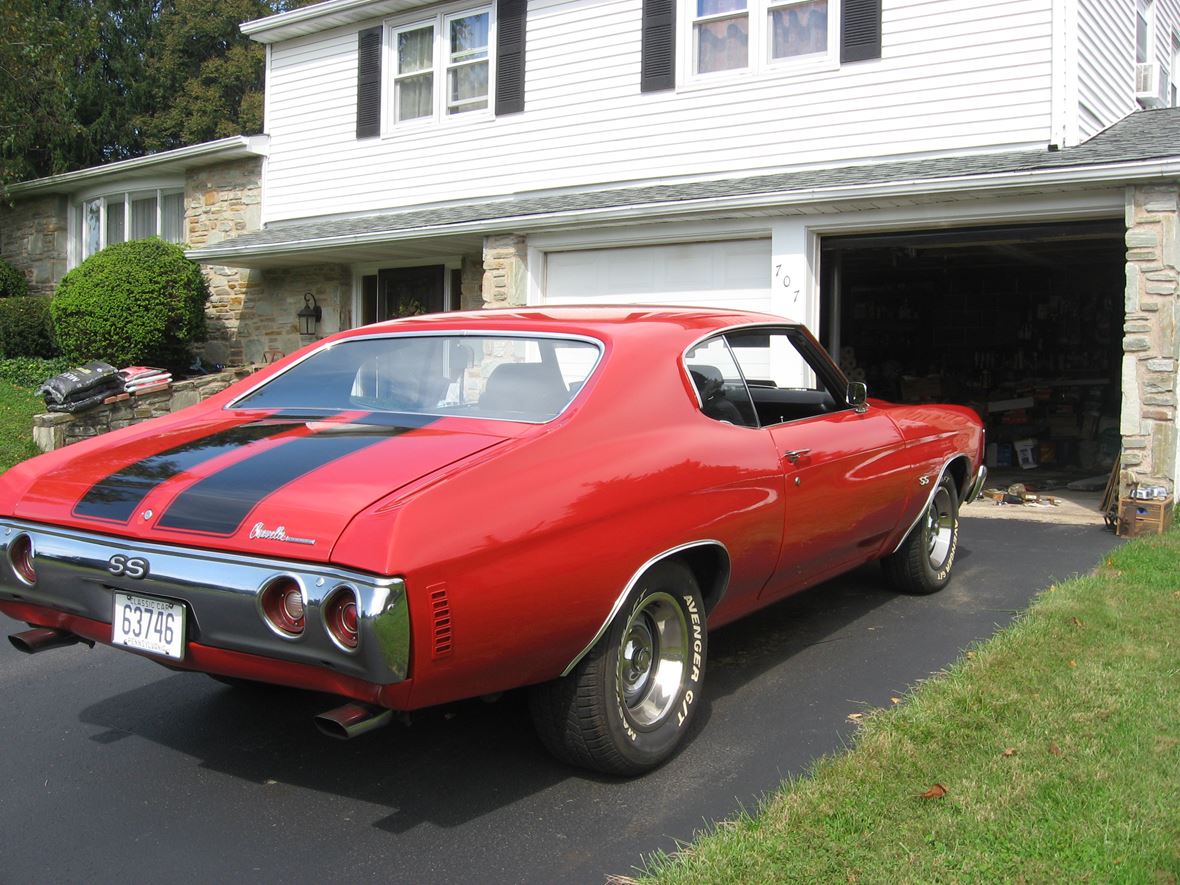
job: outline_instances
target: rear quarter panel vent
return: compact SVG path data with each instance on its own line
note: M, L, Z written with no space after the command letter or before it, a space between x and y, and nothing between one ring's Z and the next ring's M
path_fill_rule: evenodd
M447 591L445 584L436 584L427 588L429 601L432 632L432 658L437 659L447 657L453 653L453 628L451 611Z

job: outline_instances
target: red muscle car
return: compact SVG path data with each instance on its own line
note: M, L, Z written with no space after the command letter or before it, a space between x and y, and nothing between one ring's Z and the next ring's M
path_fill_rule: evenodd
M9 638L20 650L35 652L77 642L110 644L177 668L333 693L342 704L319 717L320 728L341 738L368 731L402 711L529 686L531 713L544 744L568 762L616 774L637 774L668 759L688 726L704 690L708 631L872 559L881 559L887 577L902 592L930 593L947 583L957 550L959 502L974 500L983 482L983 430L974 412L954 406L893 405L866 398L865 385L848 381L805 328L780 317L723 310L611 306L458 312L398 320L344 332L309 346L197 406L32 459L0 476L0 610L31 628Z

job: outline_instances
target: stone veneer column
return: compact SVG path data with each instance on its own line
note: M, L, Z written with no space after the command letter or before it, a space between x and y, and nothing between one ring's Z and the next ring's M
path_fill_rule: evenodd
M190 170L186 177L185 193L186 207L185 223L187 244L191 249L207 246L261 228L261 158L251 158ZM204 264L203 268L212 295L206 309L209 326L209 341L200 349L209 361L227 364L241 364L249 359L243 345L243 332L240 328L242 314L249 303L259 300L264 294L261 270Z
M1180 350L1176 333L1178 306L1177 294L1180 277L1180 239L1178 235L1179 185L1128 187L1126 202L1127 249L1121 431L1123 436L1122 473L1123 492L1132 483L1167 486L1170 490L1176 488L1177 451L1177 367Z
M527 303L527 239L524 235L491 235L484 240L484 272L482 284L483 307L519 306Z
M29 294L51 295L67 270L68 238L68 202L65 197L56 195L21 201L10 207L0 203L0 257L24 274L29 285Z

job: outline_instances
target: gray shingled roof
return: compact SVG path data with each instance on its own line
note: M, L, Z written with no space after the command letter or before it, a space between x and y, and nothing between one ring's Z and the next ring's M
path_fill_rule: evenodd
M357 237L378 238L387 231L392 237L427 228L443 234L447 226L486 222L490 230L498 220L657 204L685 204L717 198L808 192L830 188L942 180L978 176L1123 164L1163 158L1180 159L1180 108L1137 111L1081 145L1058 150L1029 150L825 168L728 179L541 195L504 200L486 200L431 208L349 218L280 224L188 253L198 259L208 252L221 257L232 251L268 251L268 247L287 248L304 243L350 240Z

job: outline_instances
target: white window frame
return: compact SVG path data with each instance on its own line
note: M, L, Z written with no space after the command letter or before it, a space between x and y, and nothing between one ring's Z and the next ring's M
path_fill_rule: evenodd
M496 19L494 2L475 5L453 4L440 8L429 17L400 17L386 20L383 68L385 85L384 134L388 135L412 129L441 125L460 125L494 118L496 63ZM488 15L488 44L487 48L488 78L487 107L458 113L449 113L449 74L452 69L468 62L451 64L449 49L451 20L479 14ZM432 84L431 114L403 121L397 118L397 39L398 34L427 27L433 27Z
M1148 64L1156 62L1156 5L1154 0L1136 0L1135 38L1136 46L1136 62ZM1144 23L1144 45L1139 43L1139 23L1142 19Z
M70 229L70 267L75 266L114 242L125 242L131 238L132 205L135 201L151 198L155 200L155 209L152 233L147 236L161 236L164 198L181 195L181 211L179 229L179 239L168 242L186 243L184 188L180 186L163 186L153 188L141 188L133 190L82 194L76 197L72 208ZM99 203L98 226L98 250L88 249L86 218L86 207L95 202ZM121 240L108 240L108 208L113 205L121 206L123 210L123 236Z
M719 13L714 16L696 16L697 0L681 0L678 15L678 80L684 86L705 86L745 79L834 70L839 68L839 51L841 0L827 0L827 43L825 51L778 59L771 59L773 33L769 20L773 11L801 4L807 0L747 0L748 32L748 55L746 67L699 74L696 69L696 51L695 26L698 22L731 17L737 13Z

